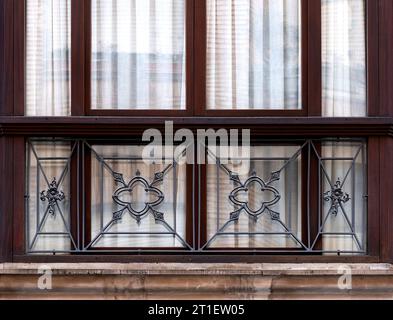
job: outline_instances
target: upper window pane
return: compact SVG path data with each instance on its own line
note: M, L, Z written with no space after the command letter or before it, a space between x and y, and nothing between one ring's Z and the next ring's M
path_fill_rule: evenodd
M207 109L301 109L301 33L300 0L207 0Z
M323 115L332 117L349 116L366 116L367 112L366 91L366 13L364 0L322 0L322 55L323 77L322 81L323 89Z
M185 109L185 0L92 0L92 36L91 105L92 109Z
M26 107L25 114L29 116L66 116L70 115L70 51L71 44L70 35L71 31L70 22L70 0L27 0L26 27Z

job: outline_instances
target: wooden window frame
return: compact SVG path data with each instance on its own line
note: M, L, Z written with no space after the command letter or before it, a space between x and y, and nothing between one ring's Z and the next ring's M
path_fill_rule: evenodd
M298 117L305 116L320 115L322 110L321 89L321 57L321 38L321 19L313 18L321 15L321 4L320 0L301 0L301 48L302 70L301 74L302 80L301 92L302 100L302 108L297 110L284 110L285 106L280 110L269 110L265 109L251 110L244 109L240 110L208 110L206 102L206 67L207 59L206 55L207 35L207 17L206 0L202 1L197 1L195 5L195 30L197 30L195 37L195 60L194 64L199 66L195 71L194 86L194 115L199 116L212 117L216 116L233 117L238 117L239 115L251 117L257 116L264 117Z
M321 58L321 20L313 18L321 15L321 5L320 0L301 0L301 12L302 22L301 26L302 40L301 44L302 50L302 109L296 110L263 110L206 110L206 41L207 23L206 0L186 0L186 30L185 34L186 40L186 110L99 110L91 109L91 0L74 2L71 10L72 30L78 30L79 32L72 32L72 42L73 46L72 55L73 65L72 70L84 70L84 77L79 71L71 73L74 84L72 98L72 115L105 116L139 116L143 115L156 116L228 116L264 116L268 117L277 116L309 116L321 114ZM80 31L84 29L83 36L79 35ZM81 65L84 56L85 64ZM80 106L85 105L84 111Z
M203 107L205 103L205 94L203 84L205 76L203 68L195 68L196 63L203 61L205 54L204 44L205 39L203 19L204 1L186 0L193 4L187 8L187 36L187 52L191 48L194 55L191 63L187 60L187 106L192 108L183 113L167 111L123 111L91 113L85 108L89 104L87 90L89 80L87 66L87 51L86 33L79 30L88 28L86 13L90 1L71 0L72 12L72 42L80 44L72 47L72 95L71 117L25 117L25 78L25 0L0 0L0 44L0 80L0 168L2 176L0 184L0 261L31 262L141 261L212 262L355 262L384 262L393 261L393 239L389 232L393 227L393 221L388 214L393 208L393 184L388 177L393 176L393 140L391 136L393 125L393 97L389 85L393 80L393 73L390 68L393 64L393 59L389 53L393 48L393 4L391 0L367 0L367 87L368 117L355 119L337 119L321 118L321 94L320 46L307 50L307 80L306 105L305 112L293 115L289 109L279 113L262 110L241 112L241 116L230 112L206 112ZM278 256L239 254L205 255L148 255L26 256L24 247L25 227L24 218L25 138L32 136L99 137L106 135L116 137L140 134L146 126L161 127L165 120L173 120L178 127L187 126L193 128L216 127L237 128L246 126L252 128L252 133L269 137L325 137L334 136L357 137L368 137L368 163L376 164L369 167L369 188L368 233L369 255L360 257L292 256ZM321 42L320 0L301 0L307 3L307 31L303 31L303 40Z
M163 117L256 117L317 117L322 115L322 105L321 20L321 0L302 0L302 100L303 108L299 110L206 110L206 0L186 0L186 110L92 110L90 97L91 27L91 0L71 0L71 116L123 116L136 117L140 116ZM366 40L367 62L367 106L368 116L374 116L378 114L377 108L378 104L378 38L378 2L383 0L366 0ZM14 0L13 11L14 35L14 55L13 66L15 95L14 96L14 115L23 116L25 111L25 99L24 95L25 87L25 0Z
M276 117L317 117L322 115L322 74L321 51L321 0L301 0L302 6L302 100L303 108L298 110L206 110L206 0L186 0L186 110L92 110L90 97L91 87L90 71L91 67L91 0L71 0L71 116L102 116L115 117L119 116L138 117L148 116L153 117ZM367 78L367 106L368 116L377 116L378 96L378 72L378 19L378 0L366 0ZM14 23L14 55L13 66L15 95L14 96L14 115L23 116L25 111L25 96L21 92L25 93L25 9L25 0L14 0L12 19L9 23ZM2 0L6 5L10 0Z
M186 76L185 80L186 90L186 101L184 110L170 110L150 109L126 110L106 109L100 110L91 108L91 49L92 45L91 10L91 0L77 1L79 0L73 0L71 11L71 20L72 38L73 49L72 50L72 60L75 60L75 66L83 61L84 65L79 65L84 72L84 76L77 71L80 68L74 68L72 72L72 78L76 87L72 86L76 95L72 94L72 114L92 116L188 116L192 116L193 96L192 84L193 80L194 62L193 58L194 42L194 0L187 0L185 8L185 38L186 48L185 52L186 56ZM83 35L79 37L80 30L83 30Z
M301 7L302 25L301 29L302 65L302 109L296 110L282 110L269 110L265 109L251 110L206 110L206 37L207 25L206 0L186 0L186 10L185 14L186 22L186 110L161 110L157 109L137 110L114 110L109 109L99 110L91 108L91 0L71 0L71 116L131 116L151 116L160 117L203 116L208 117L212 116L235 117L239 116L282 117L321 116L321 110L321 21L321 0L301 0ZM25 92L24 66L25 62L25 30L23 22L25 18L25 0L15 0L15 21L18 21L18 32L15 40L18 50L17 61L24 61L23 65L18 63L20 69L17 83L19 92ZM25 104L24 96L19 95L16 105L17 115L24 115Z

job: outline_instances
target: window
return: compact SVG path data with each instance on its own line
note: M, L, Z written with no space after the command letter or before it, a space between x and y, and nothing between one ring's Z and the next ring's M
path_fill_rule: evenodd
M367 193L367 180L366 146L363 140L320 140L269 142L253 146L248 157L240 157L227 164L212 150L206 150L210 160L207 165L198 165L199 179L204 175L204 182L198 181L198 187L206 201L205 210L196 213L191 205L196 200L188 196L194 193L192 180L196 179L182 159L183 154L166 165L155 158L148 159L153 162L147 166L142 155L144 146L123 142L122 146L109 143L98 144L84 140L56 141L33 139L28 142L28 194L28 247L30 253L41 253L107 250L112 251L173 250L209 251L243 249L263 251L340 253L345 254L365 254L368 247L365 234L367 217L366 197ZM317 204L317 212L309 210L312 204ZM317 170L311 170L312 163L318 163ZM317 186L316 190L309 190L311 182ZM77 210L79 202L86 205L81 210ZM70 189L71 182L79 192Z
M92 145L91 149L92 153L91 166L91 234L87 248L158 248L187 247L186 238L186 229L187 215L186 202L187 178L185 165L177 165L182 159L173 159L172 163L167 165L163 163L146 165L142 156L143 146Z
M366 88L366 21L365 23L366 11L365 2L356 0L342 1L322 0L322 68L323 72L322 83L323 91L322 95L323 107L323 115L333 117L347 116L352 117L367 115Z
M308 21L307 11L308 1L296 0L274 1L250 0L209 0L204 2L203 12L206 22L206 32L204 42L191 46L193 36L186 23L193 9L192 1L178 0L138 0L134 1L94 0L88 1L86 21L89 25L86 31L87 47L86 71L90 78L86 80L86 102L90 102L88 109L101 115L100 110L124 111L147 110L187 110L194 114L203 107L203 111L244 111L259 110L298 111L297 116L306 109L307 71L315 72L308 59L319 45L306 37ZM322 0L321 5L321 39L322 54L319 65L322 69L322 108L319 112L324 116L365 116L367 108L366 93L366 13L364 0ZM75 41L71 44L71 17L69 0L43 1L27 1L26 66L26 115L63 116L71 113L70 67L70 47L84 47ZM203 83L204 92L194 92L191 70L205 68ZM187 95L205 95L203 106L195 105ZM207 50L200 56L192 49L201 46Z
M373 19L377 6L366 0L87 0L24 0L14 7L15 25L24 27L15 31L15 62L22 70L15 72L13 121L21 121L13 146L14 171L25 179L14 198L24 196L18 211L14 254L24 258L41 255L75 259L92 255L110 260L111 255L138 256L159 255L197 257L211 256L246 257L292 256L316 258L366 258L378 256L380 213L372 205L378 202L376 180L381 166L373 164L382 143L377 136L389 129L372 101L376 101L375 64L370 63L370 57L379 56L371 36L378 30ZM198 131L211 129L232 134L231 130L251 129L250 154L242 154L228 162L210 145L203 145L205 163L183 161L187 157L182 153L163 162L150 153L150 162L146 163L145 147L149 142L141 136L148 129L167 135L166 120L174 123L172 129L191 132L194 151L199 149ZM223 142L217 134L214 141L217 147ZM177 138L174 145L186 142Z
M99 0L92 0L91 83L91 109L185 109L186 105L185 72L186 57L185 38L185 0L139 0L135 1Z
M71 12L70 1L66 0L56 0L52 1L39 0L37 1L27 1L26 30L26 115L31 116L66 116L70 115L71 107L71 85L70 81L71 75L71 27L70 22Z
M207 109L302 109L301 81L302 77L302 42L301 1L297 0L278 1L240 0L231 1L221 0L208 0L207 5Z

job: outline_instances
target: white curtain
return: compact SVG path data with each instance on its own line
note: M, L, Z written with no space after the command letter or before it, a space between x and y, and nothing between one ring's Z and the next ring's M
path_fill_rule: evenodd
M92 109L185 109L185 0L92 0L92 7L92 105Z
M301 109L301 33L300 0L207 0L207 109Z
M71 45L70 36L71 32L70 21L70 6L71 0L29 0L25 2L27 6L26 25L26 103L25 114L29 116L70 116L70 51Z
M366 25L365 0L322 0L322 37L323 97L323 116L332 117L358 117L367 115L366 90Z
M207 0L207 108L214 109L297 109L302 108L301 93L301 39L300 0ZM92 0L92 109L185 109L185 0ZM26 116L70 116L70 42L71 25L70 0L27 0L26 51ZM366 61L365 0L322 0L322 18L323 116L365 116L367 108L366 101Z
M300 0L207 0L207 108L214 109L297 109L302 108L301 93L301 39ZM185 109L185 0L92 0L92 107L96 109ZM70 116L70 0L27 0L26 81L26 116ZM322 0L322 14L323 116L366 116L366 67L365 0ZM300 234L298 187L293 181L298 181L299 172L293 167L278 187L281 193L286 195L277 206L277 211L286 212L281 217L291 225L296 235ZM223 206L218 219L226 219L232 208L222 196L218 203L214 196L218 186L225 195L233 186L224 184L228 176L216 178L216 173L209 171L208 218L213 219L208 232L214 234L216 206ZM346 161L336 161L333 167L327 166L329 175L335 180L345 175ZM336 239L330 240L325 237L324 248L343 247L353 249L355 243ZM220 245L253 246L261 243L248 239L242 242L235 237ZM353 150L339 145L332 151L323 151L340 157L353 155ZM255 164L255 168L265 180L272 167ZM284 151L277 147L271 147L269 151L263 150L265 157L272 157ZM357 199L362 199L360 184L355 182L356 190L348 192ZM356 218L357 229L365 230L365 217ZM255 231L247 219L241 226L242 230ZM132 179L134 166L123 167L128 175L128 179ZM115 185L107 183L105 195L111 195ZM253 193L249 195L249 201L258 206L257 196ZM93 205L99 206L101 199L95 199ZM353 212L363 214L360 206ZM101 182L95 177L94 188ZM57 151L49 152L54 157L58 155ZM272 243L283 245L280 239ZM361 172L358 179L364 179Z

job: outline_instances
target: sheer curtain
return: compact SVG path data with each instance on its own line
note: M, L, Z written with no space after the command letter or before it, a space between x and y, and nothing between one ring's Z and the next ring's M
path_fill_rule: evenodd
M322 47L323 85L323 116L335 117L348 116L354 117L367 115L366 91L366 25L365 0L322 0Z
M301 109L301 29L300 6L301 0L207 0L207 109Z
M27 20L26 31L26 110L25 114L29 116L66 116L70 115L70 51L71 46L70 35L71 31L70 24L70 6L71 0L26 0L27 11L26 20Z
M207 107L211 109L301 109L301 77L300 0L207 0ZM185 109L185 0L92 0L92 108L101 109ZM26 116L70 116L70 0L27 0L26 53ZM323 116L366 116L366 67L365 0L322 0L322 12ZM295 167L281 181L278 187L285 198L276 206L280 212L286 212L282 217L296 229L299 214L298 186L290 183L300 177ZM216 178L217 172L210 171L208 177L211 181L207 197L222 207L219 213L220 223L233 209L227 198L213 199L217 187L223 195L233 190L226 175ZM343 178L347 167L346 161L336 161L334 166L327 166L329 175L334 179ZM353 157L353 149L337 144L332 150L323 151L336 157ZM361 206L347 203L356 216L357 229L364 230L366 222ZM353 242L325 238L324 248L340 247L355 248ZM349 189L352 199L361 199L364 193L360 187L360 180L355 180L355 188ZM265 180L272 168L259 163L253 166ZM274 147L263 151L263 157L276 157L278 150ZM53 157L61 156L63 151L55 150L49 145L47 151ZM257 207L260 196L250 193L250 202ZM238 241L239 246L256 245L253 239ZM241 226L246 230L255 231L248 218ZM208 218L215 216L216 208L208 204ZM212 218L210 234L214 234L216 219ZM106 195L110 195L114 185L108 183ZM133 167L129 167L128 178L135 174ZM100 180L96 178L93 188L98 188ZM225 243L236 244L237 240L233 238ZM33 162L30 170L37 170ZM356 167L364 165L357 160ZM362 173L358 173L359 179L363 179ZM342 223L336 219L335 226ZM98 200L91 205L100 205ZM177 202L184 204L184 198ZM179 191L183 190L179 181Z
M92 0L92 7L92 105L92 109L185 109L185 0Z
M207 108L212 109L301 109L301 41L300 0L207 0ZM185 0L92 0L92 109L185 109ZM70 14L70 0L26 0L26 116L70 116ZM322 0L322 14L323 116L366 116L366 65L365 0Z

